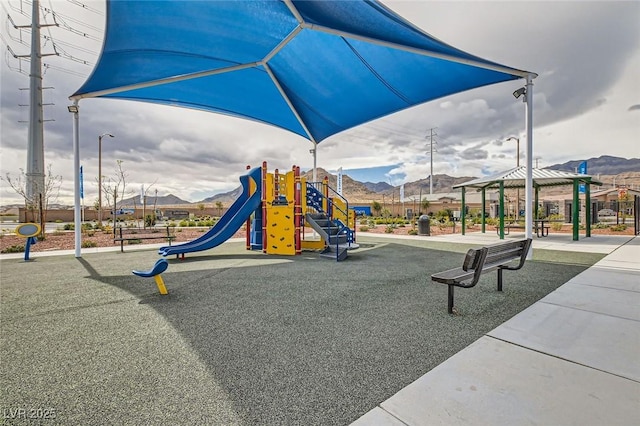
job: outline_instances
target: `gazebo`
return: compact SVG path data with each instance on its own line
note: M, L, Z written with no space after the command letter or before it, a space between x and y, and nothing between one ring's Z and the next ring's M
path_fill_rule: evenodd
M571 208L574 241L579 240L579 195L581 191L581 185L583 185L587 206L590 206L590 185L602 185L602 183L585 174L572 173L555 170L532 168L533 187L535 191L534 204L534 217L538 218L539 188L544 187L573 185L573 200ZM455 189L460 188L462 192L461 212L465 212L465 193L468 187L482 192L482 205L481 209L484 213L486 208L485 193L487 189L499 189L499 231L500 239L504 239L504 189L524 188L526 183L526 167L521 166L490 176L476 179L452 186ZM591 213L588 207L585 212L586 220L586 237L591 237ZM481 231L485 233L485 217L482 213ZM462 219L462 234L465 235L466 225Z

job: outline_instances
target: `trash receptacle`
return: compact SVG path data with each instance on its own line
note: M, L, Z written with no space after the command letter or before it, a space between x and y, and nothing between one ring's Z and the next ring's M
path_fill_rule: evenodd
M418 220L418 234L421 235L430 235L430 217L427 215L421 215Z

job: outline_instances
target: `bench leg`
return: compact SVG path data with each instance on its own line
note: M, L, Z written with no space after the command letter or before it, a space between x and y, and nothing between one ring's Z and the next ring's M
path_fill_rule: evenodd
M160 293L160 294L164 295L168 294L168 292L166 288L163 280L160 274L154 276L155 281Z
M497 291L501 291L500 292L504 289L502 287L503 281L503 270L502 268L498 268L498 276L497 287Z
M448 313L451 314L453 313L454 299L454 286L452 285L448 285Z

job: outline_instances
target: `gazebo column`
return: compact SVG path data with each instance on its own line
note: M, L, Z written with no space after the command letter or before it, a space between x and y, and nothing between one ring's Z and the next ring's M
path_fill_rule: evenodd
M591 213L590 190L590 182L586 182L588 183L585 183L585 203L586 209L585 213L586 229L586 237L591 237Z
M461 231L462 235L465 235L466 228L465 199L465 188L464 185L461 189L461 212L460 216L461 220Z
M573 197L572 210L573 240L578 242L579 238L579 201L580 203L579 196L579 187L578 180L574 178L573 183Z
M485 220L486 198L486 193L485 188L482 188L481 197L481 232L485 234L485 228L486 224Z
M534 201L534 221L538 219L539 217L539 187L538 185L534 185L535 192Z
M499 184L499 223L500 235L500 239L504 239L504 182L502 179Z

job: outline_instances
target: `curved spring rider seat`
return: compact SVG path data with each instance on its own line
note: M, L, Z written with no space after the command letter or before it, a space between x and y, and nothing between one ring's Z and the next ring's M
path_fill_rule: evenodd
M169 293L166 288L163 280L160 274L165 271L166 271L168 267L168 263L166 259L159 259L149 271L143 271L133 270L132 273L140 277L149 278L153 277L159 290L160 294L165 295Z

